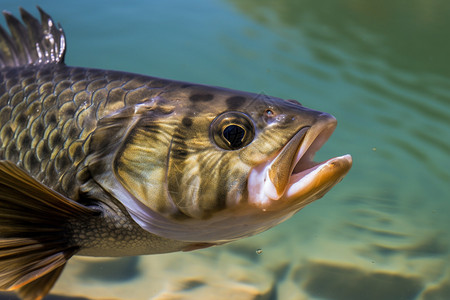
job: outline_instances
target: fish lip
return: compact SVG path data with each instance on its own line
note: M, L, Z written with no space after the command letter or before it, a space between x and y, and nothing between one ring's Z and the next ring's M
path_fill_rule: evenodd
M337 121L333 116L326 114L327 116L319 121L318 123L311 127L306 134L300 145L296 158L294 162L294 168L290 175L297 173L313 167L318 164L313 161L315 153L326 143L331 136L335 129L337 125Z
M290 181L290 178L298 162L301 158L300 152L303 141L311 127L310 126L306 126L297 131L294 135L276 156L270 163L267 170L265 181L268 183L266 192L271 200L278 200L284 193ZM274 186L273 187L269 185L270 183Z
M349 170L352 164L352 160L350 155L345 155L328 159L322 162L314 162L313 159L315 154L326 142L332 134L337 125L336 119L329 114L323 113L312 126L304 126L296 133L276 156L271 160L253 170L249 178L249 189L250 193L257 192L249 197L250 202L262 207L265 209L277 202L290 202L294 201L306 204L321 197L344 177ZM282 177L289 179L280 180L276 180L276 172L273 170L275 165L280 166L284 166L284 170L277 170ZM291 152L295 151L295 157L290 157L285 154L289 147ZM262 180L262 183L256 183L256 179ZM291 161L281 163L282 159Z
M266 182L272 182L273 188L268 184L266 192L267 196L272 200L277 200L283 197L288 188L293 184L291 175L300 173L305 170L315 167L317 164L313 160L315 154L331 136L337 125L336 119L332 116L326 113L322 113L317 120L312 126L304 126L296 133L273 160L270 164L267 174ZM295 156L291 157L285 153L295 154ZM282 177L283 181L276 177Z
M352 158L350 154L334 157L319 163L312 167L301 172L292 174L289 186L281 199L288 201L301 201L303 206L322 197L327 192L335 185L340 182L350 169L352 165Z

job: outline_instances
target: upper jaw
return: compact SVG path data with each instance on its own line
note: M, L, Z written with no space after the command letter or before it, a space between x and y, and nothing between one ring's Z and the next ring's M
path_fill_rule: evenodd
M350 155L346 155L329 159L320 163L313 162L314 155L328 139L336 127L336 119L330 115L324 113L324 117L312 126L305 126L299 130L273 159L261 165L256 167L251 171L248 184L249 194L249 202L265 208L267 208L280 200L284 203L294 201L306 204L321 197L344 177L350 169L352 164L352 159Z

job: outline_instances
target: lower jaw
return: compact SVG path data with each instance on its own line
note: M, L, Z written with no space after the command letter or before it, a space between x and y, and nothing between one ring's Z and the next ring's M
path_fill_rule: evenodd
M291 175L289 186L282 198L279 200L291 200L300 201L303 199L312 198L317 199L321 197L330 189L335 185L340 182L350 169L352 165L352 159L350 155L345 155L333 158L318 164L311 168L298 173Z
M276 193L276 188L267 175L267 166L262 166L253 170L250 174L248 181L248 203L253 206L265 211L288 210L290 209L295 210L321 197L344 177L350 169L352 164L352 159L350 155L343 155L345 156L336 157L320 163L308 163L309 169L291 175L287 188L281 196Z

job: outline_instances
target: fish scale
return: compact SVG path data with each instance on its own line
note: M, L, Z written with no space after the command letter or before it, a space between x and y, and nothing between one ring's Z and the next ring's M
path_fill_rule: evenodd
M148 78L144 84L141 78L131 78L123 73L107 71L68 67L63 65L42 65L24 69L0 70L0 90L9 91L0 98L0 134L1 138L0 159L6 159L17 164L29 172L48 186L71 197L75 197L76 185L70 183L75 180L77 167L89 151L87 141L90 135L95 129L97 120L128 105L137 103L151 98L154 93L153 89L148 87Z

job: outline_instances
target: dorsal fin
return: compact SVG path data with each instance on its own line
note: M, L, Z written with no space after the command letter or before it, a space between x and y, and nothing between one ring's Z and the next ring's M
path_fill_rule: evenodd
M21 8L20 11L23 23L7 11L3 11L10 33L10 34L0 25L0 69L7 67L13 67L54 63L64 63L65 47L65 38L64 33L60 25L56 25L48 14L43 11L40 7L37 7L40 13L41 19L41 23L28 12Z

